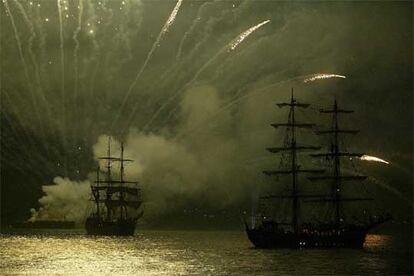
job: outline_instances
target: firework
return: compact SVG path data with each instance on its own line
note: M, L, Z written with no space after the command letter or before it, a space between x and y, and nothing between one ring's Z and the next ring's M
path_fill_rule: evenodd
M213 62L227 50L230 51L234 50L242 41L246 39L249 35L262 26L270 22L270 20L266 20L250 28L244 32L239 35L228 44L223 47L211 58L196 72L192 79L185 84L185 85L166 101L164 103L154 114L150 119L146 125L144 126L144 130L148 128L154 120L160 113L163 109L180 95L184 92L187 87L189 87L197 80L201 73L203 73L205 69L209 67ZM170 118L178 109L178 108L172 110L168 117ZM131 120L134 116L134 111L133 111L131 118Z
M73 51L74 63L75 76L74 95L75 101L77 100L78 86L79 75L78 60L78 53L80 45L78 39L78 35L81 30L82 23L83 7L83 0L80 0L79 3L78 20L77 18L78 25L73 34L72 39L74 40L75 44L74 53ZM75 104L75 108L76 110L76 106Z
M178 0L178 3L177 1L176 5L170 15L170 16L164 26L162 30L162 34L166 33L171 25L172 25L175 20L176 17L183 0Z
M239 44L243 42L248 36L261 27L266 24L270 22L270 20L266 20L250 28L242 33L235 39L230 43L229 47L229 51L235 50Z
M173 23L174 22L178 12L183 0L178 0L178 1L175 6L169 17L160 32L152 46L144 62L130 86L123 100L120 111L121 110L122 110L126 103L129 98L130 94L135 86L140 77L144 71L155 50L159 45L162 39L163 35L167 32L168 32L169 28ZM121 114L118 114L113 122L113 124L111 127L111 131L113 126L116 122L120 115Z
M382 163L389 164L389 162L380 158L373 156L368 155L364 155L359 158L361 160L367 161L378 162Z
M310 75L306 78L305 78L303 82L307 83L308 82L312 82L316 80L324 79L335 78L341 78L345 79L347 77L343 75L334 74L330 74L318 73L316 74Z

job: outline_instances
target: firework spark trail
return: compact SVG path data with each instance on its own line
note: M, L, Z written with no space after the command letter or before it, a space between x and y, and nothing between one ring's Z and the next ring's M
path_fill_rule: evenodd
M368 181L370 181L376 185L381 187L391 192L397 196L401 199L405 201L408 205L412 206L412 201L407 198L399 191L395 188L391 186L384 181L378 179L374 177L370 176L368 179Z
M303 78L303 76L300 76L292 78L285 80L284 80L271 84L259 89L252 92L229 101L228 103L223 106L219 109L207 119L201 123L192 128L192 129L181 132L176 135L174 139L179 139L184 136L190 134L198 129L202 126L204 126L205 127L207 123L212 121L213 117L214 118L223 112L227 110L236 104L244 100L257 95L258 94L265 92L269 89L283 84L289 82L297 80Z
M270 20L266 20L250 28L244 32L239 35L235 40L230 43L229 47L229 51L231 51L235 50L240 43L241 43L250 35L255 31L260 28L264 25L270 22Z
M42 135L45 136L43 128L44 126L40 117L40 115L38 107L36 98L33 90L33 86L30 79L27 64L24 57L23 53L22 46L15 23L13 15L10 10L7 0L4 0L3 3L10 18L16 41L21 62L22 62L23 67L26 80L28 84L31 96L32 102L37 118L39 122Z
M60 48L61 68L61 87L63 114L65 114L65 68L64 51L64 47L63 26L62 15L61 4L61 0L57 0L58 13L59 23L59 28Z
M92 64L95 60L97 62L96 63L91 73L92 77L90 79L89 90L90 88L90 95L91 99L94 99L94 86L98 68L101 61L100 56L102 54L100 45L99 44L96 39L95 35L96 35L96 22L98 17L97 16L94 4L92 1L88 1L88 8L89 22L88 24L89 28L88 33L93 45L94 51L93 49L94 56L91 56L91 62Z
M130 17L135 19L136 14L131 13L132 8L139 8L140 3L131 1L132 2L125 2L122 16L129 20L123 20L119 23L117 35L111 39L112 43L96 44L101 54L101 58L98 59L92 76L91 89L92 95L94 95L95 80L98 75L98 69L102 70L102 68L112 68L108 73L102 72L109 77L105 80L110 84L116 76L117 72L119 74L123 64L124 64L131 60L133 56L131 52L131 46L130 37L135 37L139 30L141 23L140 19L137 23L135 20L132 24ZM101 33L103 34L110 33L106 30L113 27L112 21L113 23L114 14L112 9L106 8L105 1L101 7L108 16L105 21L105 23ZM122 59L117 57L115 61L111 59L113 51L112 50L120 48L120 52L126 56ZM91 120L90 121L91 123L95 122L99 114L93 111L90 116ZM132 31L128 31L128 25L133 25L134 27ZM94 10L91 17L98 17ZM101 100L108 100L108 93ZM84 131L88 132L91 126L87 126Z
M16 171L19 171L23 174L27 174L28 171L35 176L36 176L40 179L44 179L44 177L38 169L39 165L40 162L39 162L33 158L29 158L22 164L24 165L17 165L17 162L8 162L8 166L9 166L13 167ZM17 147L9 147L12 148L13 152L12 156L22 156L22 152L20 151L18 152L14 149L19 147L15 146ZM6 156L6 152L5 150L2 154L4 159L8 159L8 156Z
M178 12L183 0L178 0L178 1L175 6L169 17L160 32L150 50L144 62L130 86L124 98L117 116L116 116L114 121L111 127L111 132L112 130L114 125L119 118L124 107L132 91L140 77L144 71L155 50L159 45L164 35L168 31L170 27L173 23L178 13ZM135 108L133 112L134 114L136 109Z
M78 35L82 29L82 24L83 8L84 8L83 4L83 0L79 0L78 3L78 9L77 26L73 33L72 38L75 44L74 51L73 50L74 68L74 84L73 103L74 112L75 116L79 116L78 118L80 119L82 115L78 110L78 105L77 103L79 95L78 93L79 75L79 70L78 53L80 48L80 44L78 39ZM73 131L72 136L73 134L72 139L76 141L75 135L75 131Z
M188 82L179 90L166 101L154 114L150 119L143 129L145 131L165 108L169 104L173 101L184 92L186 88L192 85L194 81L196 81L201 73L207 68L222 54L232 47L232 43L239 40L240 37L244 37L236 46L240 44L246 37L259 27L271 21L267 20L263 22L250 28L244 32L240 34L234 39L223 47L198 70L192 79ZM246 36L245 33L255 27L258 27L252 31ZM176 107L169 115L170 118L174 112L178 111ZM133 109L133 115L136 111L136 108ZM129 121L133 118L132 115Z
M45 67L46 65L44 61L48 60L47 59L46 46L46 35L43 29L43 25L42 25L44 21L41 16L40 9L36 7L35 12L37 21L35 21L35 25L37 28L39 34L38 39L38 45L40 52L39 63L40 63L39 67L41 76L47 76L46 70ZM48 87L49 85L49 79L45 78L42 78L42 82L44 87Z
M195 29L201 20L201 12L204 10L202 9L210 3L208 2L206 2L202 4L198 10L196 17L193 21L190 27L184 34L184 35L179 44L179 47L176 55L176 59L177 61L181 59L182 49L187 38L190 34L192 34Z
M112 41L114 45L112 49L116 49L120 48L120 52L125 56L123 57L121 56L114 61L111 61L111 66L116 66L116 71L114 68L113 72L119 72L120 68L128 62L131 61L134 56L133 52L132 54L131 38L137 37L142 23L142 3L139 1L131 1L129 2L125 2L125 7L123 17L129 20L123 20L119 22L117 34L114 36ZM110 26L109 22L113 17L113 11L110 9L105 9L109 16L109 21L107 18L108 26ZM135 26L132 28L129 26ZM116 65L114 64L116 61Z
M302 80L305 78L309 77L309 75L300 75L302 76L297 76L292 78L274 83L254 91L245 95L238 97L239 98L236 97L232 100L225 106L220 110L217 112L223 111L227 109L240 102L241 101L256 95L260 93L265 92L270 88L272 88L279 85L284 84L284 83L293 81ZM314 74L312 75L316 75L318 74Z
M190 82L192 82L196 80L199 76L206 68L210 66L210 64L216 60L218 56L220 56L225 50L229 48L233 50L234 49L232 45L233 45L234 41L239 41L235 46L236 47L249 35L255 30L259 28L261 26L271 21L269 20L267 20L255 26L248 29L248 30L237 36L237 38L232 40L232 42L231 42L223 48L214 56L197 71L193 78ZM256 28L252 31L250 31L250 33L246 35L245 34L245 33L254 28ZM242 36L244 38L240 41L239 40Z
M28 47L29 55L31 59L33 65L35 78L36 80L37 86L36 90L40 93L41 99L45 107L47 114L47 119L50 121L52 117L50 111L50 107L49 103L46 98L41 84L40 77L39 66L34 53L33 50L33 41L36 37L36 35L32 21L29 18L26 13L24 7L17 1L19 0L14 0L15 3L23 17L25 22L29 29L31 35L30 36L28 42Z
M205 63L196 73L192 79L188 82L180 89L166 101L164 103L154 114L150 119L146 125L144 126L143 131L145 131L152 123L165 108L179 96L183 93L185 92L185 90L195 82L200 74L212 63L227 49L227 44L226 46L222 48L219 52ZM134 117L137 110L137 106L135 106L128 121L129 122L131 122ZM176 108L172 112L172 113L176 112Z
M222 22L226 18L229 16L227 10L221 13L217 18L208 24L203 24L204 30L204 35L195 45L191 47L191 51L185 55L185 57L180 59L180 62L177 62L162 74L160 78L161 81L157 83L159 88L161 87L165 87L165 83L169 81L173 81L177 82L177 72L180 72L182 70L179 68L185 68L188 62L192 63L196 55L198 56L200 47L206 43L210 41L211 34L206 33L206 29L210 30L215 28L211 28L211 24L214 24L218 22ZM238 14L241 14L242 11L248 10L249 4L249 0L245 0L237 7ZM221 3L220 0L216 0L212 3ZM131 116L131 122L134 117L135 116ZM234 16L234 11L232 11L232 15ZM134 107L135 110L138 107Z
M10 122L9 125L14 134L13 137L16 139L13 141L18 141L19 146L22 150L26 152L30 152L32 148L37 147L38 146L32 135L28 135L27 131L18 131L16 126L16 122L24 129L25 124L21 117L22 110L17 107L24 107L24 100L17 91L13 91L13 95L17 98L12 102L9 91L2 89L2 96L4 93L5 99L10 103L6 106L11 109L10 112L16 116L14 116L15 120L14 121L9 117L7 112L2 112L2 116L4 116L6 120ZM36 158L41 159L45 162L45 157L44 159L42 154L41 156L36 156ZM30 163L30 169L35 171L35 166ZM38 162L32 158L29 160L35 163ZM20 154L15 156L16 157L21 156L21 152ZM28 114L31 111L27 111ZM23 108L27 110L29 109Z
M175 20L176 17L183 0L178 0L178 1L171 14L167 21L162 30L162 34L166 33L171 25L172 25Z
M222 14L213 21L213 23L207 24L203 24L204 30L203 29L204 35L199 41L198 39L197 43L193 46L191 47L191 51L184 56L186 57L180 59L181 63L176 62L170 69L165 71L161 76L160 79L163 80L167 77L171 79L176 80L176 75L175 77L174 73L180 71L180 65L181 67L185 66L186 61L187 62L193 62L194 57L198 52L201 46L210 41L211 34L210 33L206 33L206 29L211 29L211 24L214 24L214 22L220 22L229 15L228 14L227 12L223 12ZM215 2L221 1L219 0L215 0ZM212 17L208 18L211 19ZM181 57L181 53L180 56Z
M95 100L93 93L95 80L97 73L98 67L100 63L99 55L101 54L100 47L98 43L95 38L97 17L95 10L94 1L85 1L84 4L87 4L87 11L85 20L87 24L87 30L88 38L91 42L93 47L92 54L89 55L88 58L83 61L82 71L81 75L84 81L80 82L84 91L83 95L84 97L82 104L79 111L79 116L89 118L82 124L83 128L79 130L81 133L80 137L87 137L90 130L92 126L90 125L94 122L92 118L96 113L94 109L89 108L90 101Z
M77 21L78 25L73 34L72 39L73 39L75 43L74 54L73 52L74 59L75 79L74 90L75 96L74 94L75 102L76 102L78 91L78 81L79 77L78 62L78 53L80 45L77 37L82 28L82 24L83 6L83 0L79 0L79 6L78 17Z
M61 86L62 108L62 112L61 110L62 116L62 138L63 148L67 149L66 148L67 144L66 137L66 109L65 86L65 71L64 48L63 25L62 15L61 2L61 0L57 0L58 13L59 23L59 29L60 47L61 69ZM65 175L67 175L67 159L65 154L64 156L64 161Z
M31 35L30 36L28 42L28 49L35 71L35 75L37 83L40 87L40 82L39 71L35 56L33 52L33 40L35 39L36 35L35 30L34 32L34 27L31 21L28 17L23 7L18 1L19 0L14 0L14 1L23 17L29 29Z
M46 42L47 34L44 30L43 25L45 21L41 14L41 8L35 8L34 24L38 33L38 37L39 61L40 78L44 91L50 90L51 87L49 75L48 69L49 71L48 59L50 63L50 57L47 51ZM58 138L60 134L60 128L56 127L50 127L48 132ZM57 152L57 145L49 146L49 150L54 150L52 151ZM57 125L57 121L51 115L50 123ZM55 105L49 106L50 112L53 113L53 108L59 108ZM55 156L60 156L60 154L59 154Z
M164 108L171 102L173 101L184 92L189 87L197 80L199 76L204 70L210 66L210 64L214 62L227 48L227 47L223 48L212 58L200 68L192 79L188 82L179 90L177 94L176 94L167 102L165 104ZM167 116L167 120L171 119L172 116L179 110L179 106L177 106L171 110ZM153 123L151 122L157 117L151 119L149 123ZM146 126L143 128L145 129L148 127ZM160 107L163 108L163 107L164 106Z
M116 74L120 72L120 68L129 61L132 60L133 57L131 44L130 37L136 37L138 30L137 25L141 26L141 22L138 24L135 22L126 21L122 20L118 26L118 32L112 37L111 41L111 45L106 45L109 47L107 55L105 62L104 68L112 68L109 70L107 70L107 79L108 83L112 83L114 78L117 78ZM106 27L110 27L112 23L114 15L113 10L106 7L106 5L102 5L102 9L104 10L107 15L106 23ZM132 8L124 9L128 12L123 17L128 18L135 17L135 13L131 15ZM114 54L112 50L116 49L120 51L124 56L115 57L115 59L111 59ZM134 26L134 31L130 33L127 28L130 24ZM140 2L135 2L139 5ZM136 8L139 9L140 7Z
M381 163L390 164L389 162L383 159L373 156L368 155L364 155L358 158L361 160L366 161L380 162Z
M345 79L347 77L343 75L332 74L318 73L316 74L309 75L302 81L305 83L309 82L313 82L313 81L322 79L337 78L341 78Z
M30 90L32 90L32 87L27 66L23 53L22 46L15 23L13 15L10 10L9 5L8 7L8 2L9 1L5 0L3 2L7 12L9 15L12 26L14 32L15 38L17 45L19 53L20 58L24 68L25 76L27 80Z
M24 107L24 102L20 95L17 91L13 91L14 98L15 96L16 98L14 102L11 98L8 90L2 89L1 91L2 97L4 94L4 100L7 100L9 104L5 106L9 109L7 113L6 108L2 108L2 115L6 117L6 119L10 122L9 126L14 133L14 137L19 140L21 140L21 147L27 147L27 144L32 144L33 140L34 142L32 135L28 136L24 130L23 134L18 134L16 123L17 122L21 127L25 125L22 119L21 114L24 112L17 110L17 106ZM13 124L8 115L9 112L14 115L16 121ZM28 114L29 109L23 108Z

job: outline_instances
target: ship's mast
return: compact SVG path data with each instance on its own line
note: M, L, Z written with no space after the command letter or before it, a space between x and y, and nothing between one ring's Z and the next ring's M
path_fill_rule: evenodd
M129 207L137 210L142 204L140 189L137 187L126 186L132 184L136 185L139 183L135 181L126 181L124 176L125 162L132 162L133 160L124 158L124 146L121 142L121 153L120 157L115 157L111 156L111 146L110 144L111 140L109 137L107 156L100 157L97 159L107 161L106 166L107 172L105 180L99 180L99 171L97 175L96 185L91 187L94 196L97 203L97 213L101 212L99 207L99 203L104 203L106 207L106 220L111 221L114 215L114 211L119 209L120 219L125 219L128 215L127 211ZM112 162L120 162L120 179L112 179ZM100 199L99 194L100 189L106 191L106 199ZM129 200L126 195L129 194L133 199Z
M109 137L108 140L108 144L107 157L108 155L107 162L107 181L109 186L111 186L112 177L111 174L111 137ZM110 202L112 195L109 191L108 189L106 192L106 198L107 202ZM112 210L107 206L107 220L110 220L111 218L111 214Z
M124 160L123 156L124 152L124 146L122 141L121 143L121 147L120 166L120 183L121 187L124 186ZM124 216L124 210L126 216L126 206L124 205L125 197L125 193L124 189L121 189L120 192L120 200L122 205L120 206L121 218L122 220Z
M341 180L339 176L341 175L340 170L340 165L339 150L338 131L339 127L338 126L338 108L336 99L335 97L333 110L334 132L333 148L334 160L334 178L333 193L335 212L335 221L336 225L339 225L341 221L341 210L342 208L340 199L341 197Z
M108 141L107 157L108 155L107 163L107 180L110 181L111 181L111 158L110 160L111 154L111 137L110 138L109 136Z
M292 219L291 224L295 233L299 233L299 222L301 215L299 199L305 197L316 197L312 195L304 195L299 193L298 177L298 173L321 173L325 170L313 169L301 169L297 162L297 150L317 150L321 147L297 145L296 136L296 128L312 128L315 124L303 123L297 123L295 116L295 108L305 108L309 107L309 104L299 103L294 97L292 88L290 102L286 103L279 103L276 105L280 108L285 107L290 107L289 117L287 123L282 123L272 124L273 127L277 128L282 127L286 127L290 135L290 139L285 147L268 148L267 150L273 153L277 153L285 151L289 152L291 156L291 166L290 170L263 171L266 175L282 175L291 174L292 186L291 194L288 196L267 196L261 197L262 199L281 198L288 198L292 200Z
M332 182L331 194L330 198L322 198L314 201L332 202L334 210L334 222L337 227L343 222L344 218L343 205L342 203L346 201L373 200L370 198L346 198L342 197L342 182L345 181L364 180L367 176L357 175L343 175L341 172L341 157L351 158L352 157L361 157L363 153L354 153L342 151L340 148L339 134L357 134L359 130L348 130L340 129L339 124L339 114L348 114L354 112L351 110L340 109L335 98L332 109L321 109L320 113L332 114L332 127L331 129L316 131L316 133L320 135L327 134L332 135L332 140L329 152L326 153L310 154L314 157L320 157L331 158L333 165L333 170L332 175L313 177L309 177L310 180L331 180Z
M96 183L97 186L95 199L97 208L97 217L100 218L100 193L99 189L100 179L100 168L98 165L97 170L97 179Z
M293 198L292 205L293 212L292 221L292 225L295 233L298 232L298 226L299 208L298 192L297 181L297 175L296 152L296 147L295 124L295 105L294 105L296 101L293 96L293 88L291 94L291 102L290 110L291 116L290 120L291 126L291 143L292 153L291 151L292 159L291 169L292 171L292 200Z

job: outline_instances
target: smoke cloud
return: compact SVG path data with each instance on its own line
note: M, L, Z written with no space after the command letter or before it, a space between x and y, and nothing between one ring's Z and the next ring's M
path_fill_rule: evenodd
M252 196L258 194L263 181L269 181L269 187L276 187L274 180L263 180L261 170L274 168L278 163L276 158L266 153L265 147L281 145L283 133L274 131L268 124L285 121L287 114L275 106L275 102L286 101L293 86L297 99L316 105L297 116L301 121L315 123L322 128L330 125L329 119L319 115L317 110L331 104L335 95L342 108L356 111L340 125L361 130L359 136L346 141L350 150L382 157L393 166L361 161L365 169L403 195L412 195L412 174L403 172L412 171L412 80L412 2L357 3L353 2L322 2L318 3L267 1L149 1L145 0L83 1L66 1L59 12L56 1L8 1L0 3L2 33L0 57L1 65L1 140L2 192L1 196L2 218L6 221L27 219L27 211L33 207L41 207L37 216L69 217L78 220L74 215L76 208L88 209L89 190L88 183L94 179L98 156L106 155L108 135L113 138L112 154L119 154L119 142L124 141L127 156L135 161L126 168L127 177L139 181L145 196L145 218L149 220L170 213L180 213L183 209L202 208L206 212L217 213L222 210L249 210ZM379 188L377 194L384 206L405 217L411 217L411 209L398 200L398 193L389 194L387 189ZM263 20L271 22L258 28L232 51L227 51L230 42ZM310 77L319 72L347 76L305 82L300 76ZM310 134L300 134L302 144L327 144ZM162 32L162 43L156 44L157 37L179 2L168 32ZM130 92L129 88L143 66L138 80ZM66 210L63 215L52 209Z
M84 220L87 214L90 196L89 189L90 191L90 182L86 180L81 182L73 181L67 178L55 177L53 181L53 185L46 185L41 187L45 195L38 200L41 206L38 210L32 209L31 210L32 215L29 221L42 220L68 220L80 222Z
M186 200L197 198L201 199L213 209L221 209L240 201L245 195L244 190L249 183L244 181L234 182L233 178L247 175L243 167L243 160L235 158L242 151L236 141L227 134L221 134L216 132L201 134L197 140L188 139L179 141L170 136L139 132L137 129L131 129L125 140L125 158L133 158L134 162L126 166L125 174L128 179L139 181L144 195L146 219L161 215L166 212L173 212L185 207ZM87 204L90 194L89 186L94 172L90 172L91 179L80 182L72 181L67 178L56 177L53 185L42 186L45 194L39 201L42 207L37 211L33 211L31 220L40 219L53 219L66 218L81 222L91 210L91 204ZM200 86L186 91L181 104L181 110L183 117L180 128L186 130L202 123L218 110L223 103L217 90L210 86ZM107 155L109 135L101 135L93 147L94 159ZM120 142L111 136L111 155L120 156ZM220 120L229 120L230 114L222 114ZM113 169L113 177L119 177L116 165ZM99 167L104 168L105 163L101 163Z

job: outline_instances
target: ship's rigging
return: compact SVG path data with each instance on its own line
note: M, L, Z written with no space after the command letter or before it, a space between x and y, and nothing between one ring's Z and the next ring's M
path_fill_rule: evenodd
M344 185L350 186L353 182L365 180L366 176L358 174L347 173L342 164L342 159L346 158L361 157L362 153L349 152L342 146L340 136L347 134L357 134L357 130L342 128L339 124L339 114L348 114L354 111L339 108L336 99L332 107L318 110L322 114L332 114L332 128L315 130L314 124L296 120L296 111L303 109L309 109L310 104L299 102L294 98L292 89L290 101L276 104L280 108L290 108L287 122L270 124L275 128L286 128L286 134L283 146L267 148L269 152L281 155L279 169L262 171L265 175L275 177L280 183L281 177L287 186L282 193L268 194L260 197L261 206L277 207L277 203L287 203L291 206L288 212L283 212L285 219L278 218L273 214L266 214L266 210L259 210L259 214L250 227L245 221L246 231L250 240L256 247L355 247L359 248L363 245L367 232L373 227L390 219L390 215L380 216L365 216L365 221L353 222L347 219L345 213L344 202L350 202L372 200L372 198L362 197L350 197L343 194ZM327 152L319 152L321 147L314 145L308 145L300 143L297 138L298 129L310 130L318 135L329 136L330 140ZM321 212L318 218L314 218L309 221L303 218L303 213L311 209L308 203L324 203L332 215L327 219L321 219ZM306 155L312 159L324 158L327 164L326 168L317 168L305 167L299 156L303 151L311 151ZM325 182L325 186L318 189L314 186L320 181ZM287 213L291 214L290 219L286 221ZM308 184L313 184L312 189L307 188ZM303 174L307 177L299 177ZM315 165L314 161L309 163Z
M124 157L124 145L121 143L120 157L115 157L111 155L111 140L109 137L108 144L107 156L99 157L98 160L106 161L105 168L106 166L105 178L101 179L102 173L98 165L96 180L91 186L92 195L95 206L96 212L89 217L86 223L87 231L95 234L122 235L132 235L134 231L136 222L143 214L143 211L139 212L142 202L141 190L138 186L138 182L125 180L125 163L134 161ZM119 178L114 177L112 167L113 163L120 163Z
M309 145L304 145L297 142L296 133L296 128L312 129L315 124L298 122L295 116L295 110L298 108L307 108L311 105L305 103L301 103L296 100L293 95L293 88L292 90L290 102L284 103L279 103L276 105L280 108L289 107L288 123L276 123L270 124L275 128L285 127L287 132L285 142L283 147L277 147L267 148L268 151L272 153L288 153L290 160L290 168L286 168L281 170L269 170L263 171L264 174L269 175L291 175L291 191L289 195L272 195L262 196L261 199L290 199L292 203L292 209L291 224L294 232L297 233L299 230L299 224L301 213L300 198L309 198L318 197L318 195L304 194L300 193L299 174L306 173L316 174L324 172L324 169L302 168L298 160L298 156L297 155L298 151L315 150L321 149L319 146Z

